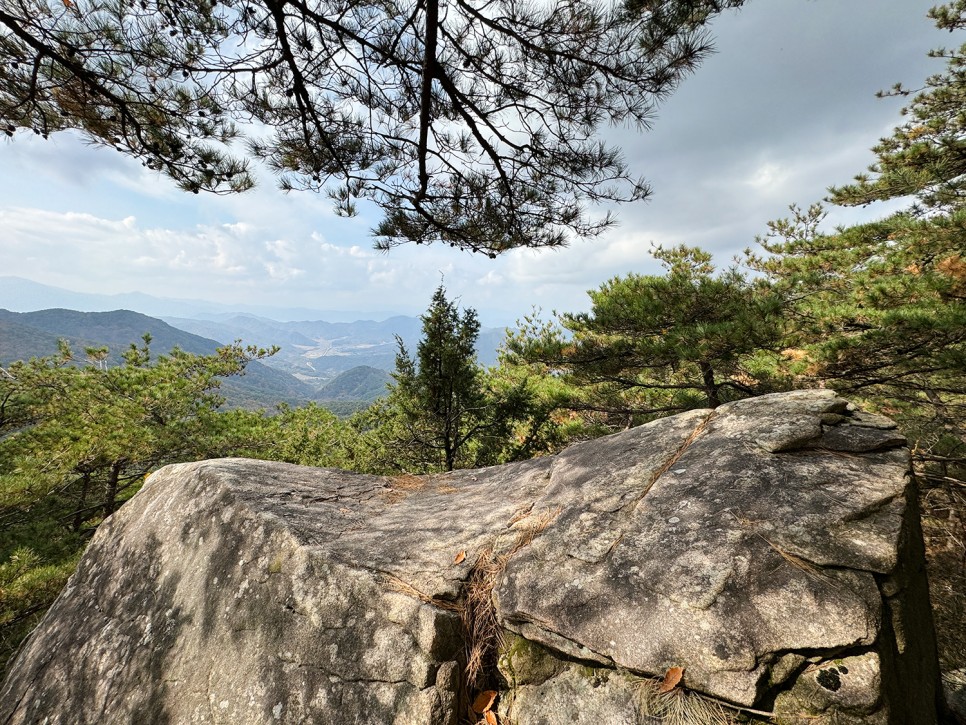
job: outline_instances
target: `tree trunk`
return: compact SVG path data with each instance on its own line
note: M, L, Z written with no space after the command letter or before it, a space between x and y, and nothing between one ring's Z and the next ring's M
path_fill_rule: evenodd
M438 31L439 27L439 0L425 0L426 15L424 35L425 46L421 84L420 103L420 121L418 145L419 185L417 200L421 201L426 197L429 181L429 172L427 166L428 144L429 133L432 122L432 82L436 72Z
M116 509L116 501L120 472L123 465L123 461L114 461L111 466L105 489L105 500L103 508L105 517L111 515Z
M715 382L714 373L713 369L709 363L703 361L698 363L702 374L705 393L707 398L709 408L715 408L721 405L721 401L719 395L719 387Z
M453 471L455 467L455 461L457 450L458 450L455 442L450 435L450 431L447 429L444 444L445 465L446 471Z

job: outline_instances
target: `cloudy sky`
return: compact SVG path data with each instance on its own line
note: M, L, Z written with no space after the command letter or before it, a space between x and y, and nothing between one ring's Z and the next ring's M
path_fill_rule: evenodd
M555 251L516 250L494 261L444 248L407 246L385 254L372 250L369 232L376 218L338 219L325 198L306 193L281 194L267 177L256 191L231 198L184 194L166 180L110 150L88 147L76 137L61 134L45 142L25 133L0 146L0 273L83 292L114 293L138 291L161 297L209 299L220 303L353 310L373 315L421 313L442 277L451 293L479 311L485 324L506 324L536 308L572 311L587 308L586 291L616 275L659 271L649 252L652 243L699 245L711 250L724 265L794 203L806 205L822 198L828 185L847 182L874 159L868 148L899 121L900 100L875 98L875 92L900 81L914 88L943 65L926 57L927 49L963 41L937 31L924 14L935 0L750 0L743 10L719 17L713 26L717 51L663 107L650 133L611 128L608 137L621 143L633 170L648 179L655 192L649 201L616 209L621 224L600 238ZM888 207L831 211L831 222L848 223L886 214Z

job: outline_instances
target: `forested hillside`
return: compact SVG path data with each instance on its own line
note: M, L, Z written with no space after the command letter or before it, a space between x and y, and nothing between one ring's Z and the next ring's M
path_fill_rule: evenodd
M371 402L385 394L388 385L392 379L389 373L383 370L367 366L358 366L348 370L327 383L317 394L317 401L366 401Z
M366 366L392 359L389 387L370 405L343 420L321 406L284 397L304 388L279 386L270 413L227 409L221 396L231 394L238 376L269 375L262 365L274 344L336 346L348 328L326 323L293 324L275 339L271 327L252 317L196 327L216 334L243 325L259 348L223 347L133 313L83 315L60 311L0 315L0 352L0 658L9 655L55 596L93 531L160 465L199 458L238 455L388 475L432 473L517 461L558 451L568 444L632 427L667 415L772 392L815 387L833 388L867 410L893 418L908 437L917 471L943 666L966 667L966 170L966 51L965 47L940 53L949 64L920 90L893 89L908 102L901 124L875 146L876 163L851 184L834 187L825 205L863 205L882 200L907 205L877 221L843 228L827 227L823 206L793 207L788 218L762 223L762 235L736 262L723 268L707 250L684 244L653 249L663 272L619 275L590 292L590 309L525 320L506 337L495 366L482 365L476 355L482 332L475 309L460 308L440 285L410 333L394 340L372 323L372 361L362 356L314 400L372 396L388 381ZM460 178L456 194L480 195L490 212L477 228L461 217L452 244L487 254L529 242L549 247L560 241L558 228L536 233L547 203L561 201L550 187L542 186L525 218L501 219L489 180ZM437 198L424 225L414 211L388 215L381 230L387 245L406 233L419 241L455 213ZM966 30L966 0L933 11L940 28ZM217 180L179 166L170 172L187 185L234 183L221 158ZM416 173L411 198L422 205L430 181ZM296 136L291 164L315 152ZM573 210L564 227L587 223L581 211ZM132 348L131 333L151 335ZM511 189L526 195L518 178Z
M58 351L58 340L65 340L79 353L89 348L107 348L106 356L98 359L105 365L116 365L122 361L124 353L130 345L139 343L143 335L150 334L154 350L170 351L176 348L197 355L211 355L222 343L186 332L154 318L127 310L108 312L82 312L60 309L51 309L21 314L0 309L0 365L6 365L14 361L53 355ZM275 370L260 362L254 362L245 370L245 375L226 381L222 391L230 407L261 408L272 409L278 403L299 404L311 400L316 392L311 387L284 372Z

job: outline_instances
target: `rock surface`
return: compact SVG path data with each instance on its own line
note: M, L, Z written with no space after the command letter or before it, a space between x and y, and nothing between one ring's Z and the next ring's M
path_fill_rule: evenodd
M437 476L385 478L237 459L171 466L155 473L137 496L102 526L64 592L19 655L0 693L0 724L381 723L451 725L464 720L477 688L500 691L493 709L503 723L660 723L669 698L691 698L693 712L733 712L717 702L776 713L784 723L878 723L920 725L936 724L942 700L914 494L904 440L885 419L852 411L830 391L803 391L757 398L675 416L530 462ZM680 687L662 696L651 682L672 667L685 668Z

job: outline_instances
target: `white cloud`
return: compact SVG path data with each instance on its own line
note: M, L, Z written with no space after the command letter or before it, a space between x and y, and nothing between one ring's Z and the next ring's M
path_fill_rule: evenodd
M782 193L790 175L788 169L784 168L779 164L771 162L764 162L757 167L751 175L744 183L756 190L773 195Z
M478 284L485 287L499 287L504 285L506 280L504 276L494 270L488 270L486 274L479 278Z
M88 148L68 134L44 142L30 135L0 147L0 268L2 272L84 291L115 292L135 290L171 297L207 297L217 301L415 313L423 310L442 275L452 297L508 322L536 306L572 311L587 307L586 292L616 274L657 272L661 268L650 256L651 243L705 245L724 264L793 203L805 205L824 197L827 185L846 182L873 160L868 149L898 121L899 101L876 101L873 92L900 79L914 86L941 65L925 57L927 49L943 40L923 17L934 0L863 0L810 2L773 0L749 4L715 22L719 50L661 109L653 131L643 136L621 128L609 131L610 140L624 147L631 168L653 184L652 200L616 210L621 224L595 240L552 251L514 250L495 261L437 246L407 246L385 254L372 249L369 231L378 219L370 204L355 219L336 218L327 197L306 193L280 194L266 173L253 192L229 197L183 194L169 181L112 151ZM830 220L850 224L890 210L894 205L868 210L833 210Z

